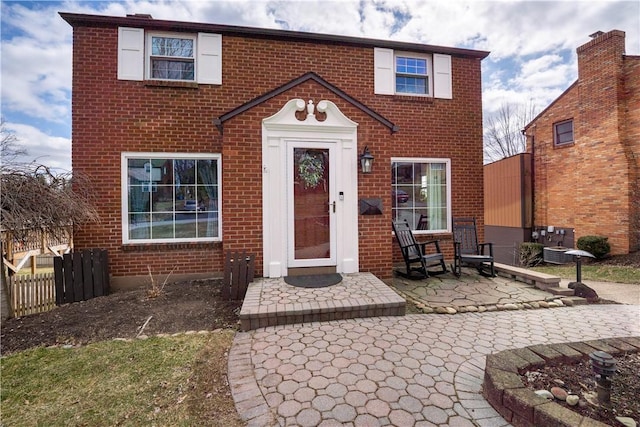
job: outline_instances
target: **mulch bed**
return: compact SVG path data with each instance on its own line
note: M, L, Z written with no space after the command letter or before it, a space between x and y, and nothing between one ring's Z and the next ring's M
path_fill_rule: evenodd
M596 392L595 377L590 365L590 360L584 360L576 364L561 366L548 366L541 369L529 371L523 375L523 381L531 390L550 390L550 388L559 386L558 381L562 382L561 388L580 397L581 402L575 406L569 406L566 402L555 399L555 402L584 416L614 426L621 426L615 417L630 417L640 423L640 352L616 357L616 373L611 379L612 384L611 393L611 409L600 407L595 407L587 403L584 397L584 393L592 393Z
M118 292L86 301L60 306L51 311L3 321L0 332L1 353L4 355L34 347L70 344L77 345L117 338L135 338L146 321L152 316L142 332L146 335L153 335L163 333L175 333L193 330L212 330L220 328L239 328L238 314L243 301L223 301L221 297L221 280L211 279L167 284L163 289L160 296L151 299L147 288Z
M620 255L610 256L605 258L601 260L594 260L587 258L585 263L596 265L601 264L601 265L624 266L631 267L640 268L640 251L636 251L629 254L624 255Z

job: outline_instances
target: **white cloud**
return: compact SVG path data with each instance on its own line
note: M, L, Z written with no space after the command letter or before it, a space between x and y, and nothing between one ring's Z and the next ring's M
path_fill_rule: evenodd
M69 41L71 33L67 24L56 14L57 5L47 4L45 8L41 3L33 8L26 7L24 3L13 3L9 2L2 5L2 15L3 33L8 31L15 30L23 33L25 37L39 43L52 44Z
M13 111L38 119L61 123L70 121L71 61L71 29L59 17L53 7L29 9L20 3L2 3L2 100L3 114Z
M15 134L17 140L15 144L26 151L26 155L21 157L20 161L27 163L34 162L48 166L62 172L66 172L71 170L71 140L68 138L48 135L39 129L33 126L19 123L5 122L5 126L7 130Z
M2 71L3 83L2 88L3 108L20 111L35 118L40 118L52 121L64 121L70 119L71 61L71 44L62 42L45 44L38 43L36 39L24 37L18 37L2 44Z
M568 87L577 76L577 64L571 63L564 63L561 56L553 54L549 55L545 55L524 63L521 67L521 74L512 82L518 87L524 90L535 91L559 86Z

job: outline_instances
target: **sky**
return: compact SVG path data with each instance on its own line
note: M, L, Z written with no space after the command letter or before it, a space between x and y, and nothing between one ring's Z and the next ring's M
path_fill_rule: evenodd
M491 51L482 64L483 111L486 118L506 103L532 106L539 111L546 107L577 79L576 48L590 40L589 35L597 31L623 30L626 34L626 54L640 56L640 1L549 1L375 0L299 0L295 1L247 0L191 0L161 1L139 0L113 1L52 1L34 2L2 0L0 25L1 97L0 110L6 130L15 133L21 147L28 151L24 161L36 161L62 172L71 171L71 115L72 29L57 13L66 12L118 16L134 13L147 13L158 19L225 24L361 37Z

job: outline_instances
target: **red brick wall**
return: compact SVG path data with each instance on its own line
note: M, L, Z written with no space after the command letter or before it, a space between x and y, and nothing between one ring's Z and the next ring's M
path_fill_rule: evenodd
M614 254L627 253L638 246L637 219L633 221L633 198L637 200L638 108L629 106L638 105L638 61L624 57L624 32L612 31L578 48L579 80L540 115L527 132L535 138L533 147L535 167L534 190L534 221L536 226L552 225L562 228L575 228L576 239L586 235L600 235L608 237ZM553 141L553 124L568 119L574 119L574 143L555 148Z
M291 98L332 100L349 117L358 123L359 152L367 145L375 157L374 172L366 176L359 174L359 198L378 197L384 200L384 214L379 216L360 216L360 268L382 277L390 276L392 262L390 172L390 157L399 156L451 158L452 168L453 214L473 215L483 222L481 81L480 60L453 57L453 100L397 96L378 96L373 93L373 49L333 44L321 45L308 43L223 36L223 82L222 86L204 85L168 86L116 79L117 28L79 27L74 29L73 130L72 158L74 173L82 173L92 177L102 222L77 230L75 241L77 248L102 247L109 250L113 276L145 276L149 266L156 274L166 274L176 266L182 270L197 273L222 271L222 251L229 249L247 249L257 255L257 272L262 273L261 120L275 113ZM145 152L221 152L223 156L223 242L210 244L162 244L122 245L121 237L120 155L122 151ZM365 113L314 82L309 81L225 122L223 136L212 123L213 119L309 71L314 72L399 126L401 130L395 134Z
M624 59L624 83L625 109L622 123L623 143L628 162L630 187L629 191L630 209L629 251L640 250L640 56L629 56Z

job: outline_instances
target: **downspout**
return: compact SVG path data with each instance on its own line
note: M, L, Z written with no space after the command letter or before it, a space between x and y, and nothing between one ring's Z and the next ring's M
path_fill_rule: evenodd
M530 138L531 154L530 166L531 168L531 225L532 231L535 230L535 197L536 193L535 188L535 126L537 125L533 124L534 133L531 135L527 135L526 129L522 129L521 133L525 136L526 139Z
M535 180L536 176L535 163L535 135L531 135L531 192L532 190L531 199L532 204L531 209L531 221L532 229L535 229L535 197L536 193L535 188Z

